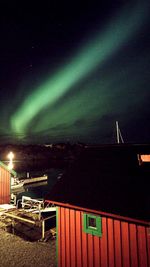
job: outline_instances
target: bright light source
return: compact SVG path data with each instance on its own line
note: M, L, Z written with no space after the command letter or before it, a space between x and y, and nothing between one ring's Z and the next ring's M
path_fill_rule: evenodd
M13 152L9 152L8 157L10 160L11 161L14 157L14 153Z
M10 152L8 155L9 160L8 167L11 171L12 170L14 166L13 165L13 160L14 156L13 152Z

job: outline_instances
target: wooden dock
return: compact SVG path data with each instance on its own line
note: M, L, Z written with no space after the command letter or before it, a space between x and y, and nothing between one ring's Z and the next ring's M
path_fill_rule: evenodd
M23 179L24 181L24 185L30 184L31 183L35 183L45 181L47 181L48 177L47 175L45 175L38 177L33 177L29 178L25 179L27 178Z
M42 241L46 241L50 238L53 238L56 233L53 227L52 231L50 227L48 230L45 227L45 225L46 221L50 220L55 217L57 216L53 214L54 215L48 216L44 218L38 213L34 213L30 211L23 209L18 209L16 208L12 209L1 209L0 220L0 228L1 228L6 231L19 235L22 237L31 241L35 241L39 240Z

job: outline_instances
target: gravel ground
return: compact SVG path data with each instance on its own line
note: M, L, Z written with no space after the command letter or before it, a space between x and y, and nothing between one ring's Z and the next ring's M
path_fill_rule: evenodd
M45 243L43 242L32 242L26 241L18 236L9 233L4 231L5 230L0 229L0 267L52 267L56 266L56 241L54 240L49 240L51 241Z

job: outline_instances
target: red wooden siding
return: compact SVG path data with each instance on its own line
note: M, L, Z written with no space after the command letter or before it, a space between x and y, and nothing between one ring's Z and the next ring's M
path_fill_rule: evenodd
M0 204L6 204L10 203L10 175L9 171L5 169L1 166L0 167Z
M147 228L148 242L147 241L148 255L148 266L150 266L150 227L148 228Z
M102 237L95 236L90 234L84 233L82 229L83 222L82 220L83 212L81 211L63 207L59 207L58 218L58 266L61 267L119 267L150 267L150 237L148 227L135 223L124 221L103 216L102 219Z

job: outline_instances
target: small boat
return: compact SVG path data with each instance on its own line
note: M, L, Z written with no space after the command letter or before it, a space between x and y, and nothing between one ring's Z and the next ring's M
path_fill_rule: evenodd
M12 177L11 180L11 190L16 190L22 187L23 187L24 183L24 181L23 180L19 180L19 179L15 177L16 178Z

